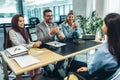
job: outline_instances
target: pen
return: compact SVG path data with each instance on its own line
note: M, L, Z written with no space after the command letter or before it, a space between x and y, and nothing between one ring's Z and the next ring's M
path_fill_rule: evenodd
M30 55L30 51L28 51L28 55Z
M56 42L55 41L54 45L58 45L60 43Z
M14 53L17 49L16 47L14 50Z
M54 44L57 45L57 43Z
M15 47L14 52L17 50L22 50L20 48L16 48Z

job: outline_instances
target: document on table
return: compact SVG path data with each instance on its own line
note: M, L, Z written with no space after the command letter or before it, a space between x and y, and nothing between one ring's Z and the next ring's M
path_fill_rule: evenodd
M24 67L34 64L39 62L39 60L38 60L32 56L30 55L24 55L26 56L22 56L13 58L20 66L21 67L23 68Z
M50 46L56 47L60 47L66 45L66 43L64 43L56 41L51 41L53 42L47 42L46 44Z
M13 56L18 54L19 55L23 53L28 51L29 50L25 47L21 45L17 45L19 46L15 46L10 48L5 49L9 52L9 54Z

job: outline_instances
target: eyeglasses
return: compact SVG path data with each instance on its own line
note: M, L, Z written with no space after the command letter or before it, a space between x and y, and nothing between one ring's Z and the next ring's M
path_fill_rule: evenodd
M46 17L52 17L54 15L46 15Z

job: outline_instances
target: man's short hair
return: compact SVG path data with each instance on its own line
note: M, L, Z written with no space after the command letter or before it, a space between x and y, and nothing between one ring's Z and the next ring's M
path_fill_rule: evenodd
M44 10L43 13L44 17L47 12L52 12L52 10L48 9Z

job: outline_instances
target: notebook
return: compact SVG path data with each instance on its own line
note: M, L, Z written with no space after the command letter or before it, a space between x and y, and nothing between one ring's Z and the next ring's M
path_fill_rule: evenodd
M21 45L17 45L19 46L13 46L15 47L8 48L5 50L8 57L15 57L27 54L28 50L27 48Z

